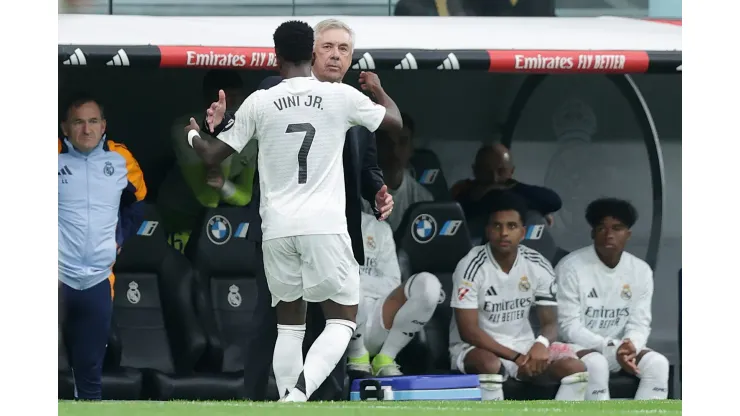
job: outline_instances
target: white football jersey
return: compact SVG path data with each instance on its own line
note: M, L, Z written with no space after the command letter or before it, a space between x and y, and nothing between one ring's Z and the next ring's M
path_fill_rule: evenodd
M261 195L260 210L264 240L290 236L321 234L347 234L345 211L345 191L342 156L346 132L351 127L361 125L373 132L379 127L386 113L386 108L373 102L361 92L345 84L321 82L312 77L289 78L267 90L259 90L250 95L236 113L235 123L217 136L239 153L252 138L259 140L258 167Z
M375 216L362 212L362 233L364 245L365 262L364 266L360 266L361 296L377 299L386 297L390 292L401 284L401 272L397 257L395 243L390 225L385 221L378 221Z
M567 341L589 349L593 348L602 351L609 341L614 341L617 346L625 338L629 338L638 350L644 348L651 331L651 304L653 292L653 279L651 267L642 260L624 251L616 268L610 269L598 258L594 246L591 245L572 252L561 260L556 268L559 293L559 323L561 336Z
M550 262L538 252L519 244L517 257L513 266L508 274L503 271L495 259L488 243L473 248L458 264L453 275L453 287L451 307L458 309L478 309L479 326L498 343L520 353L525 353L535 337L529 320L531 305L557 306L555 276ZM454 316L450 328L450 346L462 342Z

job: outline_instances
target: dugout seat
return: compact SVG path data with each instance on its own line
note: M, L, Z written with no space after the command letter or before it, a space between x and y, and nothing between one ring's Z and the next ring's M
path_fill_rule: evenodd
M434 274L441 282L444 295L433 316L419 335L399 354L398 361L406 374L446 373L450 371L448 348L448 337L451 314L450 301L452 294L452 274L457 264L472 248L468 230L461 207L455 201L445 202L436 201L415 203L408 208L401 223L394 236L397 248L403 281L415 273L426 272Z
M450 201L451 197L446 179L439 160L437 156L432 150L426 149L415 149L412 157L410 161L412 173L416 180L432 193L435 201Z
M256 305L257 293L255 268L257 264L255 243L246 239L250 216L249 210L239 207L226 207L205 209L198 226L192 232L185 254L193 263L196 279L195 305L198 315L205 328L208 341L204 363L211 371L218 371L240 379L243 387L244 358L242 353L248 334L251 330L253 317Z
M164 227L153 205L146 205L144 221L135 235L125 243L114 269L116 275L115 286L113 331L120 341L120 367L140 369L144 375L143 398L159 400L211 400L240 398L238 389L226 389L222 386L237 383L219 374L196 371L196 365L204 354L207 343L205 333L195 313L193 302L193 271L187 259L167 243Z

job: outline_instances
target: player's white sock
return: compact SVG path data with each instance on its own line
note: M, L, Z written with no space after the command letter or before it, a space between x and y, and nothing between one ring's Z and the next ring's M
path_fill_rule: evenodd
M398 354L410 341L416 333L420 331L432 316L439 302L441 290L441 283L433 274L422 272L410 277L404 289L407 300L403 306L397 312L390 329L388 336L379 353L394 359Z
M605 356L597 352L592 352L580 358L586 366L589 377L587 391L585 397L586 400L610 400L609 383L609 376L610 378L609 366Z
M299 375L297 384L290 395L292 401L303 396L309 398L330 374L344 354L356 326L354 322L336 319L328 319L324 329L317 339L313 343L306 356L303 372Z
M667 399L668 393L669 367L669 363L666 357L659 353L651 351L643 356L637 366L639 370L640 383L635 396L635 400Z
M273 362L273 369L280 398L284 396L295 387L299 376L303 368L303 355L302 346L305 333L306 325L283 325L277 324L277 338L274 349Z
M559 388L555 396L555 400L570 401L583 401L585 398L589 377L587 372L583 372L577 373L565 377L561 379Z

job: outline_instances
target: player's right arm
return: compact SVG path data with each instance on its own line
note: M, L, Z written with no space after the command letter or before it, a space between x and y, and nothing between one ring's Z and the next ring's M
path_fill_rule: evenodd
M349 121L351 126L360 125L365 127L372 132L380 129L388 131L400 131L403 125L401 114L396 104L386 93L380 84L379 79L376 74L368 72L362 72L360 76L360 83L362 88L370 93L374 96L377 103L373 102L371 99L361 92L347 85L343 84L348 96Z
M561 263L556 267L557 285L558 319L561 332L569 342L580 345L586 349L594 349L602 353L610 342L614 341L595 333L590 330L583 324L578 276L570 263Z
M462 341L473 346L490 352L507 360L515 361L518 353L498 343L480 327L478 320L479 310L479 293L482 289L484 277L481 268L482 261L477 256L469 254L458 263L453 275L453 288L451 304L459 333Z
M207 167L215 167L220 165L222 161L232 154L241 152L254 135L256 130L256 120L257 98L260 91L256 91L248 97L236 112L233 119L229 120L217 136L217 140L206 140L189 132L188 140L192 140L191 145L202 159ZM219 91L219 101L213 104L209 111L214 111L215 115L208 114L215 119L215 124L220 124L225 114L226 104L224 91ZM189 125L190 130L200 130L197 124L192 117Z

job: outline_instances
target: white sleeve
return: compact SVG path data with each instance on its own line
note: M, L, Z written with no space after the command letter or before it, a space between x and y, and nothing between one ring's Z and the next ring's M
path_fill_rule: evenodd
M639 272L644 276L640 276L641 283L633 295L634 301L631 313L626 323L625 328L624 339L629 338L638 352L645 347L651 331L651 322L652 318L651 309L651 304L654 287L652 270L648 267Z
M610 340L595 333L586 328L582 321L579 284L577 275L571 266L559 264L556 268L557 281L558 317L560 331L564 336L568 342L580 345L586 349L595 349L602 353Z
M249 95L245 100L235 114L233 122L228 124L220 134L218 134L217 138L234 149L236 153L240 153L254 136L256 129L258 93L258 91Z
M553 272L551 264L543 256L542 260L544 265L536 264L533 267L536 273L535 304L541 306L557 306L556 296L557 290L554 272Z
M452 277L453 283L453 290L451 294L450 307L460 309L479 309L478 293L482 285L484 278L482 270L481 272L483 261L475 261L479 256L467 255L457 265Z
M351 126L363 126L374 133L379 127L386 113L386 108L374 102L363 93L352 87L344 84L339 84L344 86L345 93L347 98L348 120Z
M384 278L393 279L400 286L401 280L401 273L396 251L396 247L390 226L385 222L380 222L376 225L376 236L379 240L380 248L378 255L378 274Z

